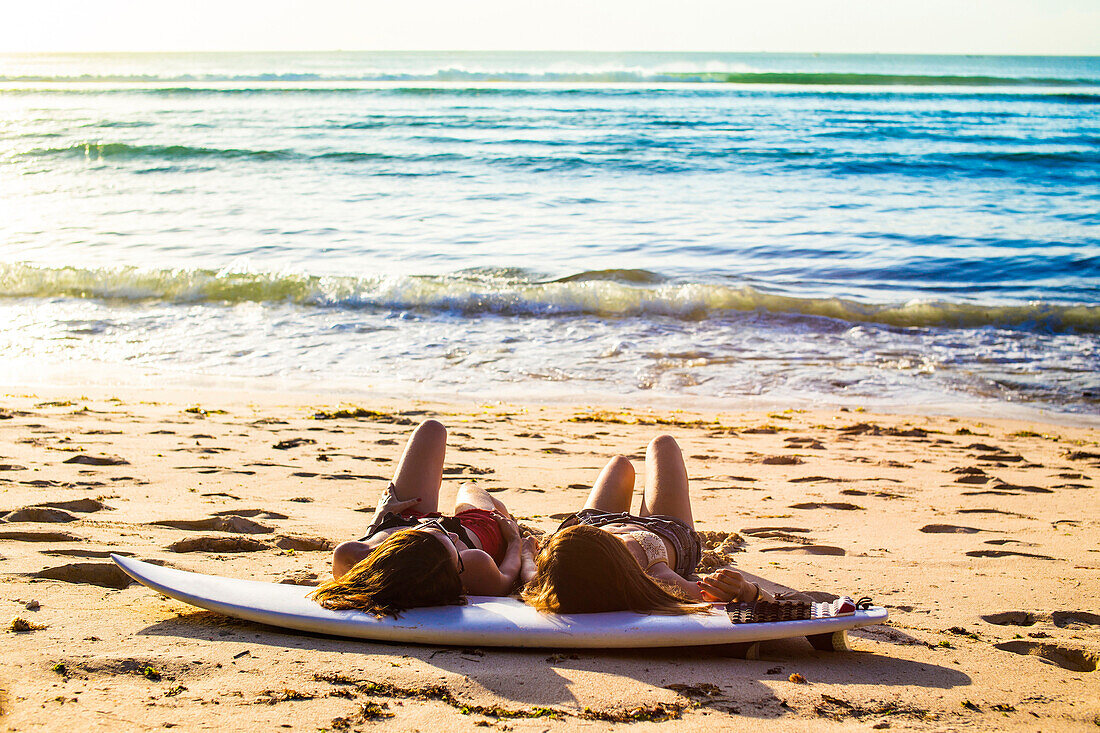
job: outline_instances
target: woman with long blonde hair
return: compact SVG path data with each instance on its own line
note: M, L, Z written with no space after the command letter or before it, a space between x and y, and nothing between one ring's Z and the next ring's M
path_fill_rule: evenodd
M697 580L692 575L701 558L701 543L695 531L688 490L687 472L680 448L671 436L661 435L647 446L645 486L638 515L629 513L635 482L635 471L629 460L621 455L611 459L600 474L583 508L566 519L541 549L536 560L536 573L523 592L524 599L539 610L557 613L579 613L628 610L654 613L685 614L708 610L714 602L769 600L773 598L735 570L721 569Z

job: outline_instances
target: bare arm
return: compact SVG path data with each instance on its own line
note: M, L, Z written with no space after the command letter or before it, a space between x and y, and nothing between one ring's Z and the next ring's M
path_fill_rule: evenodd
M534 537L530 536L524 539L521 549L521 563L519 575L520 584L525 585L531 582L537 573L537 563L535 557L538 550L538 540Z
M671 586L678 590L689 599L697 601L705 600L697 582L685 579L675 572L664 563L657 563L646 572L655 580L667 586Z
M508 594L518 577L523 561L523 544L516 521L501 514L494 514L506 543L505 555L498 566L488 554L482 551L466 551L462 553L465 570L462 574L463 584L467 592L473 595L504 596Z
M503 596L507 594L513 585L516 575L515 571L510 577L505 575L489 555L482 550L466 550L461 553L464 566L464 570L461 575L463 586L467 593L471 595L492 596ZM518 559L515 567L518 572Z
M697 582L686 580L673 571L664 562L652 567L649 572L654 578L680 590L690 599L711 602L729 602L735 600L746 602L756 600L758 596L763 600L774 600L771 596L760 589L758 585L745 579L739 572L724 568L707 575Z

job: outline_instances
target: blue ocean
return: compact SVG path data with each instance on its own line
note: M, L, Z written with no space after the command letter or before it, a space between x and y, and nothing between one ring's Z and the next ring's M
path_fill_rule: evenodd
M1100 409L1100 58L621 53L336 53L6 55L0 64L0 380L19 385L52 374L110 384L145 378L291 386L392 396L730 408L769 405L971 410L998 415L1021 409L1088 420Z

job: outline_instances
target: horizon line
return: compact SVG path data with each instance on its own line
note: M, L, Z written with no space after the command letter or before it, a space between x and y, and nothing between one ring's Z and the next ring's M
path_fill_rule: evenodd
M968 58L983 57L1054 58L1100 58L1100 53L1031 53L951 52L847 51L739 50L705 50L575 49L466 49L424 48L420 49L400 48L370 49L326 48L322 49L213 49L135 50L70 50L8 51L0 52L0 56L60 55L179 55L258 54L391 53L490 53L513 54L551 53L574 54L682 54L705 55L710 54L753 55L855 56L927 56Z

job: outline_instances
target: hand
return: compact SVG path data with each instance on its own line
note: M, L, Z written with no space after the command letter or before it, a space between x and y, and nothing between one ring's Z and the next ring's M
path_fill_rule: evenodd
M747 585L755 593L755 586L747 582L739 572L723 568L702 578L697 584L705 601L726 603L736 598L740 599L744 594Z
M532 557L537 555L539 551L539 542L537 537L532 535L527 537L523 540L522 550L526 553L530 554Z
M520 539L520 530L517 522L513 519L495 511L491 513L496 520L504 538L508 545Z
M405 500L398 499L394 494L394 487L391 482L385 490L379 500L375 513L375 517L382 517L387 513L399 514L404 511L413 507L421 501L420 498L416 498Z

